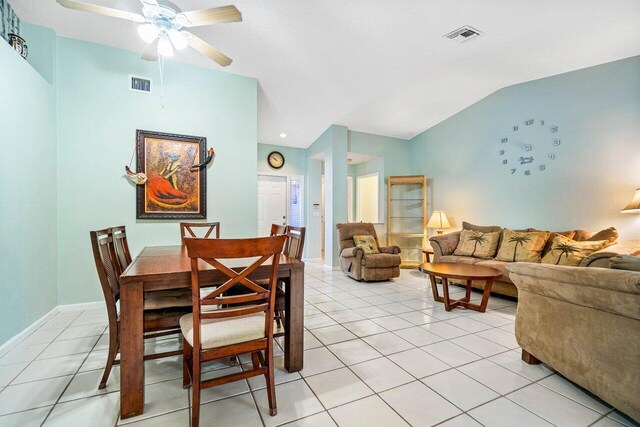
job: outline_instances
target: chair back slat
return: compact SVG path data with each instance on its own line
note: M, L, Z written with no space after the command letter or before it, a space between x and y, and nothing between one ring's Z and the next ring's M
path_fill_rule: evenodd
M287 240L284 251L284 254L294 259L301 260L303 252L306 231L305 227L287 226Z
M273 314L275 303L275 290L280 258L286 239L285 235L267 237L243 239L221 239L189 238L185 239L187 253L191 260L192 297L193 313L193 347L201 349L200 332L201 319L224 318L237 317L260 312L265 312L265 336L270 337L273 332ZM201 297L201 285L198 261L201 259L229 278L225 282L217 286L217 288ZM266 288L258 285L247 277L270 259L269 282ZM239 272L223 264L220 260L241 258L254 259L252 263ZM235 286L241 286L250 289L253 293L230 296L222 295ZM212 311L201 311L203 306L219 305L220 309ZM233 306L240 303L244 304L239 306Z
M185 241L185 237L199 238L194 229L205 229L202 238L209 238L215 230L215 238L220 238L220 222L202 223L195 223L183 222L180 223L181 241L184 246Z
M271 225L270 234L270 236L281 235L286 234L287 228L285 225L275 224L275 223Z
M111 227L112 233L113 243L115 251L117 262L119 269L119 274L122 274L131 263L132 259L128 245L125 226Z
M102 229L104 230L91 231L90 234L95 264L107 306L108 311L117 309L115 305L120 296L119 281L119 276L118 274L119 268L116 257L111 229Z

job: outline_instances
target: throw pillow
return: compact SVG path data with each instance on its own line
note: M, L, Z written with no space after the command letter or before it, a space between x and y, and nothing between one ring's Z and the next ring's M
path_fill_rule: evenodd
M500 236L500 232L495 232L485 233L473 230L462 230L461 233L459 242L454 252L454 255L475 257L482 258L492 258L495 256Z
M356 247L361 248L365 254L375 254L379 253L379 249L375 239L372 235L354 235L353 238Z
M603 248L608 242L604 240L600 241L576 241L557 234L553 240L552 248L544 257L541 262L545 264L551 264L569 266L576 266L580 265L581 261L593 252Z
M549 237L549 232L519 232L505 229L503 232L503 237L495 260L510 262L540 262L541 258L541 253Z

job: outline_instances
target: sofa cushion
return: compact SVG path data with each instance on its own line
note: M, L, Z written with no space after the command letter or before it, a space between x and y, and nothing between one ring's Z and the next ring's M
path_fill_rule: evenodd
M498 226L483 226L472 224L467 222L463 222L462 225L463 230L469 230L481 232L481 233L500 232L502 231L502 227Z
M390 254L384 253L378 253L376 254L365 254L362 259L361 264L363 267L372 268L382 268L395 267L401 265L401 259L399 255Z
M462 230L458 244L454 252L454 255L461 256L468 256L487 259L495 256L500 238L500 232L495 232L485 233L473 230Z
M522 262L540 262L542 251L548 239L550 233L546 232L518 232L505 229L503 232L503 237L496 258L499 261Z
M500 271L504 275L498 280L504 282L513 283L509 277L509 272L507 269L507 265L511 263L508 262L495 260L483 260L476 264L482 266L493 268Z
M583 259L592 253L605 247L608 242L604 240L598 241L585 241L579 242L557 234L553 241L551 250L544 256L541 262L545 264L549 264L571 266L579 266Z
M594 234L587 239L587 241L607 241L605 247L614 244L617 240L619 233L615 227L610 227L600 231Z
M464 256L448 255L444 255L446 256L441 256L438 261L439 262L452 263L475 264L481 261L482 261L482 259L471 257Z
M376 240L373 235L367 234L369 235L354 235L353 238L356 247L361 248L365 254L375 254L379 253L378 245Z

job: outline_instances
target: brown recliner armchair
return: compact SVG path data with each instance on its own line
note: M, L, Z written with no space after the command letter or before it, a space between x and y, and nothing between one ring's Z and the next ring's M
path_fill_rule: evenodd
M400 276L400 269L401 259L399 255L401 249L397 246L383 247L379 247L380 254L365 254L361 248L356 247L353 238L354 235L373 235L379 246L377 235L373 224L369 223L347 223L345 224L337 224L339 238L340 252L340 265L342 272L356 280L373 281L381 281L395 278Z

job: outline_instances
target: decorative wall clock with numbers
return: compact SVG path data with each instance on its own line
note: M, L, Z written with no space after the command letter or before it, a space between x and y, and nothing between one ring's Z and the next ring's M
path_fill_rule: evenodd
M559 127L555 125L548 125L545 120L533 119L528 119L521 123L512 126L511 130L500 138L498 151L499 161L510 174L521 174L528 176L535 172L539 173L544 171L555 162L558 151L562 143L559 134Z

